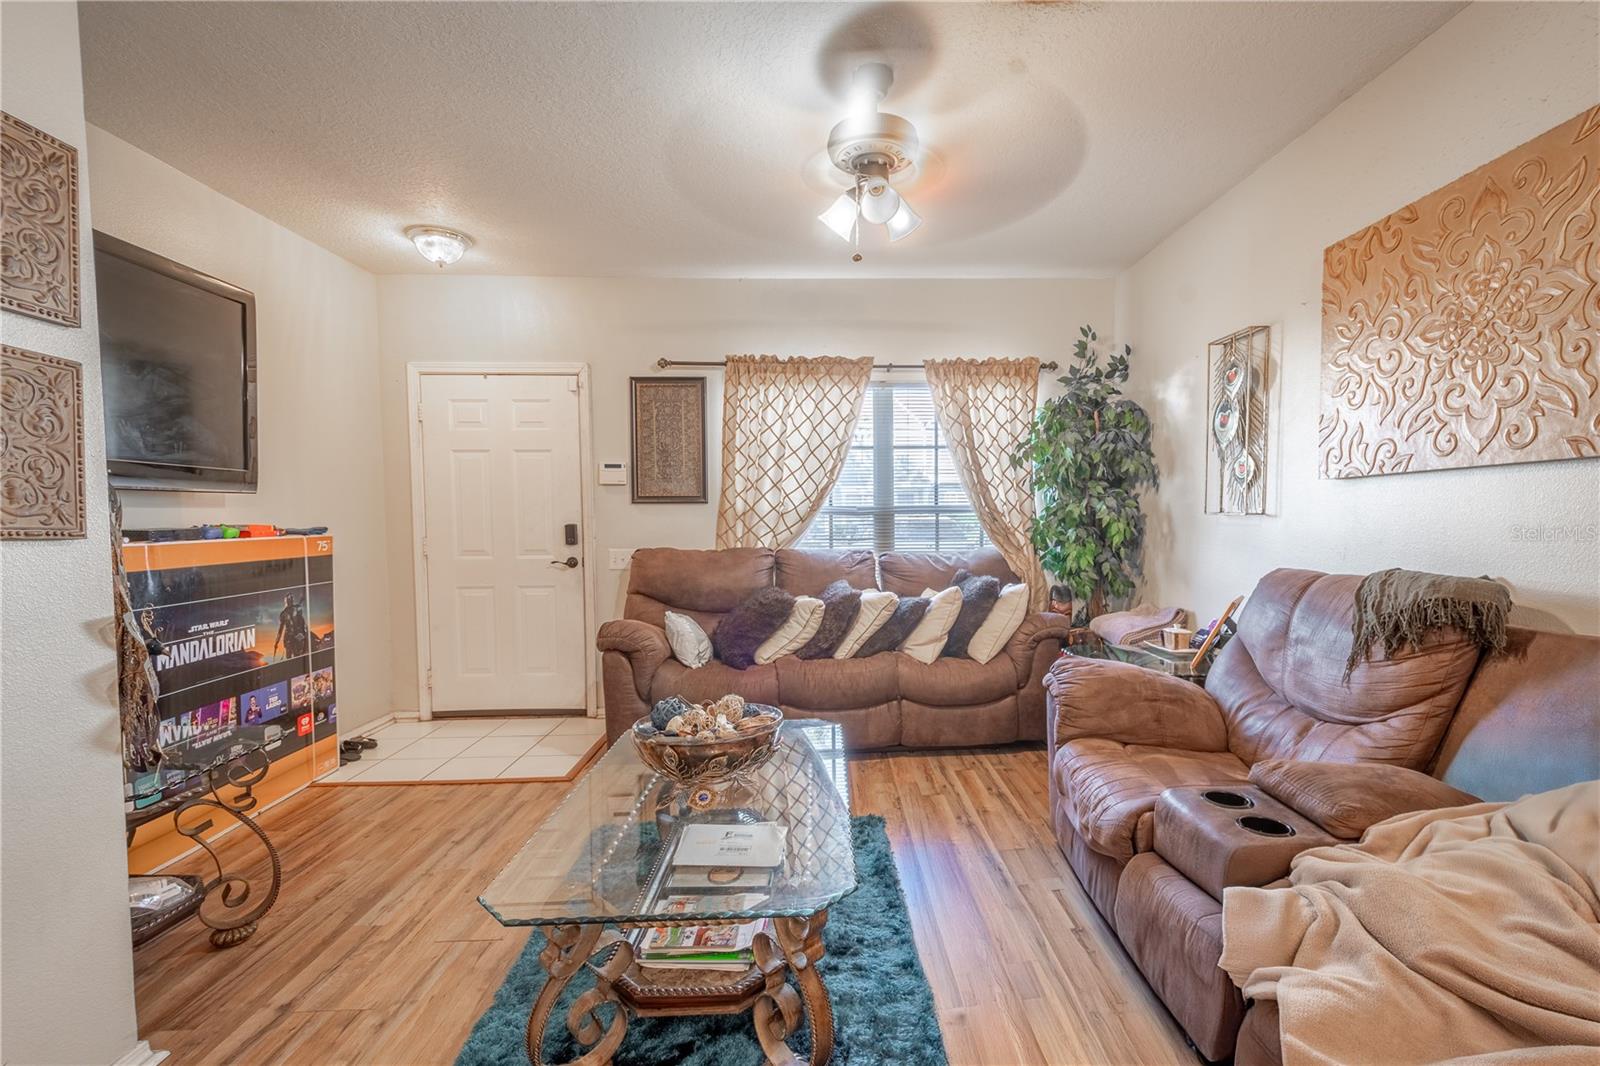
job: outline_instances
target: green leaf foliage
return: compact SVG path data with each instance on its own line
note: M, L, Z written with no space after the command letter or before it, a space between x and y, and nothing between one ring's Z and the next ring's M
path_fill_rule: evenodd
M1076 602L1084 605L1131 594L1140 573L1145 521L1137 500L1140 489L1158 484L1158 473L1151 445L1151 423L1143 408L1121 394L1128 377L1131 348L1125 345L1102 356L1094 329L1084 326L1074 346L1074 356L1060 379L1064 394L1049 400L1037 411L1031 429L1012 457L1013 465L1030 468L1039 503L1031 535L1044 568L1070 589Z

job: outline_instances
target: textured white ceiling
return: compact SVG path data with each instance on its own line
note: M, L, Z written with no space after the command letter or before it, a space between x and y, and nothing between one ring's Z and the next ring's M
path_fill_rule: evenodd
M674 4L97 3L80 4L89 120L352 261L380 274L430 271L400 233L410 223L455 225L478 241L454 272L594 276L1066 276L1107 274L1127 265L1456 12L1455 3ZM883 106L914 121L929 152L918 173L902 187L927 224L899 245L869 239L862 264L814 218L838 190L822 149L855 65L874 58L892 64L897 80Z

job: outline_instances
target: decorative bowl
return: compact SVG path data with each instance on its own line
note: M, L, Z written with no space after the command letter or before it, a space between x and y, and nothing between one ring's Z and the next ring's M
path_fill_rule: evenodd
M782 712L774 708L773 720L730 737L712 735L678 736L655 731L649 716L638 719L630 732L642 760L653 770L685 787L722 783L755 770L767 761L776 745L783 722Z

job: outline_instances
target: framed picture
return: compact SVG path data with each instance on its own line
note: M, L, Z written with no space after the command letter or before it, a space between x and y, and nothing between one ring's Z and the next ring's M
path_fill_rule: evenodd
M652 377L631 377L632 503L707 503L706 446L706 382L704 377Z

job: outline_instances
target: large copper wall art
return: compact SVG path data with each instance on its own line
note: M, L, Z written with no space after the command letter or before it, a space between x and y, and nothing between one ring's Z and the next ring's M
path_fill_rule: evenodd
M1330 478L1600 456L1600 107L1595 107L1329 247L1324 255L1322 396L1319 476Z

